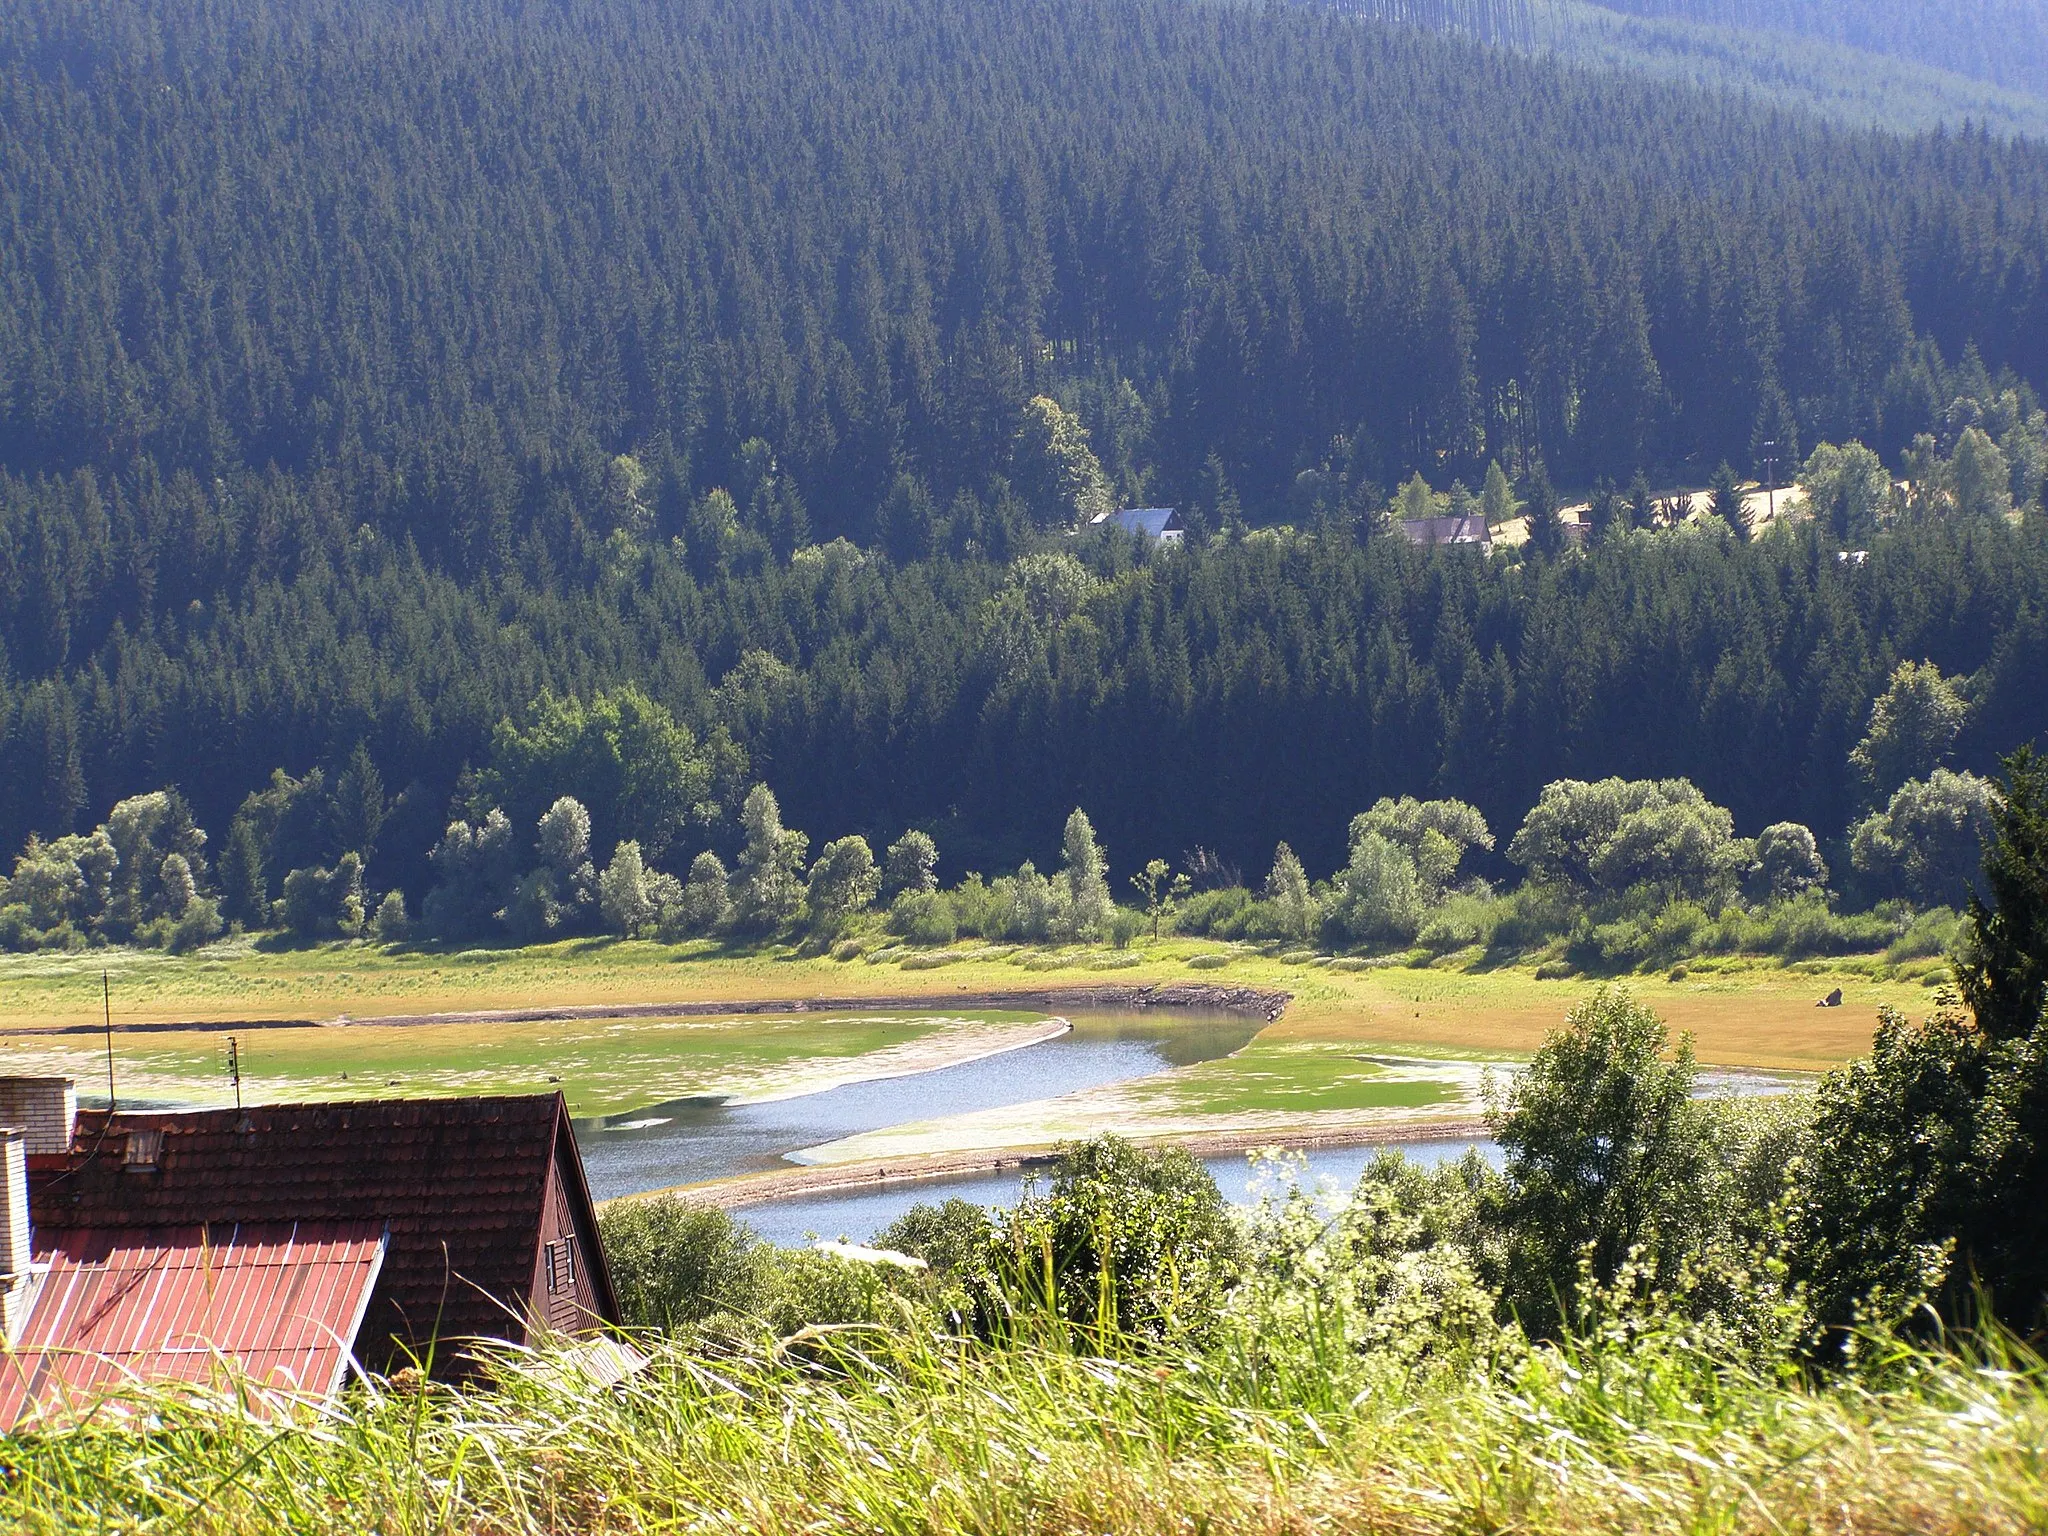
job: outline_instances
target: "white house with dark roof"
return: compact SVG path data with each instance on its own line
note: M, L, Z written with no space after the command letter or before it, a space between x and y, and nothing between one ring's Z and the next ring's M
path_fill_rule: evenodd
M1403 519L1399 525L1402 533L1410 542L1422 547L1463 546L1491 549L1492 531L1483 515L1447 516L1422 519Z
M1184 525L1174 508L1135 508L1097 514L1091 521L1090 527L1115 527L1135 536L1152 539L1165 544L1180 543L1184 536Z

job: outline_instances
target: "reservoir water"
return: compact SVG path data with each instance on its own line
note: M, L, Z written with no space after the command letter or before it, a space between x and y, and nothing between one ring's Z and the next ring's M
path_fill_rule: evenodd
M1247 1044L1263 1024L1243 1015L1152 1014L1071 1014L1072 1030L1051 1040L956 1065L763 1103L735 1104L703 1099L677 1100L575 1124L591 1191L599 1200L788 1166L805 1150L850 1135L938 1117L1035 1101L1226 1056ZM999 1206L1015 1201L1025 1178L1014 1169L899 1182L846 1191L801 1195L742 1207L737 1214L760 1235L779 1244L801 1244L816 1236L866 1239L915 1204L957 1197ZM1348 1189L1379 1147L1313 1149L1305 1154L1304 1183ZM1789 1078L1769 1073L1711 1070L1700 1074L1700 1093L1738 1096L1786 1091ZM1242 1203L1255 1199L1260 1174L1242 1153L1205 1159L1227 1199ZM1461 1155L1475 1145L1492 1160L1499 1156L1492 1142L1429 1140L1387 1144L1426 1164Z
M743 1207L733 1213L765 1240L783 1246L804 1246L815 1238L868 1239L919 1203L935 1204L954 1197L989 1206L1014 1205L1028 1176L1012 1170L897 1182L859 1190L797 1196ZM1394 1150L1429 1166L1460 1156L1476 1145L1485 1157L1497 1161L1499 1151L1491 1141L1432 1140L1310 1150L1299 1154L1299 1183L1311 1192L1322 1185L1347 1194L1370 1159L1383 1150ZM1248 1154L1235 1153L1203 1159L1227 1201L1250 1205L1272 1182L1272 1171L1256 1169Z
M842 1137L919 1120L1027 1102L1141 1077L1164 1069L1224 1057L1245 1045L1263 1024L1250 1015L1069 1014L1072 1030L1046 1042L914 1075L859 1083L768 1103L736 1105L704 1100L678 1100L575 1124L592 1195L601 1199L790 1165L790 1154Z

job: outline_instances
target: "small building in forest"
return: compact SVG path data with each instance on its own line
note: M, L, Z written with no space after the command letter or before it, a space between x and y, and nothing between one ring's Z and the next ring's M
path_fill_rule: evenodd
M1419 519L1400 520L1400 530L1411 543L1424 547L1461 546L1491 549L1492 533L1484 515L1446 516Z
M1093 527L1113 527L1137 537L1167 544L1179 543L1184 539L1185 525L1174 508L1133 508L1097 514L1090 522Z

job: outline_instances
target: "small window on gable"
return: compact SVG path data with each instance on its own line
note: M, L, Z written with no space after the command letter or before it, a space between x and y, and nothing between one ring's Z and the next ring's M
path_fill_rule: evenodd
M547 1290L551 1295L574 1287L576 1279L576 1260L574 1239L566 1238L547 1242L544 1247Z

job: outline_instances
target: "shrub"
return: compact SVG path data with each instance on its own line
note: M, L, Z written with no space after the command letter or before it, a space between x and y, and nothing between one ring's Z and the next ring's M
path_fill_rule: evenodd
M658 931L663 941L672 942L683 938L707 936L725 922L731 911L728 876L725 866L715 853L707 850L696 855L691 864L687 881L675 895L673 902L661 911Z
M937 1205L918 1203L874 1236L876 1246L925 1259L939 1276L980 1274L986 1264L993 1227L989 1209L955 1196Z
M1195 893L1184 900L1176 919L1176 927L1180 933L1221 938L1244 937L1243 917L1253 901L1251 891L1241 886L1230 886ZM1284 936L1276 932L1273 937Z
M1246 1219L1246 1249L1256 1256L1228 1307L1226 1326L1239 1350L1264 1364L1301 1356L1300 1368L1320 1374L1312 1340L1333 1337L1353 1351L1410 1367L1431 1359L1462 1364L1508 1347L1511 1334L1496 1321L1497 1295L1480 1277L1478 1205L1499 1183L1499 1175L1476 1153L1429 1170L1394 1152L1382 1152L1368 1164L1347 1202L1333 1215L1293 1178L1265 1196Z
M925 946L939 946L951 943L958 933L951 903L944 892L908 890L900 894L891 905L887 919L887 929L912 943Z
M1397 844L1375 832L1367 831L1353 841L1348 864L1339 876L1330 918L1343 933L1357 940L1405 940L1414 937L1422 918L1422 888L1413 859Z
M1489 894L1459 893L1447 897L1428 914L1416 934L1417 942L1430 949L1442 953L1477 945L1490 946L1504 909L1503 902Z
M216 900L204 897L195 897L188 901L183 910L171 924L167 937L167 947L175 953L186 953L211 942L223 932L225 927Z
M1888 963L1897 964L1914 959L1939 957L1948 953L1957 938L1960 920L1954 911L1946 907L1935 907L1916 915L1885 949L1884 956Z
M769 1296L769 1257L747 1228L723 1210L667 1197L615 1201L600 1215L600 1235L624 1318L629 1324L675 1330L722 1312L759 1313Z
M1049 1311L1075 1327L1128 1337L1162 1339L1197 1334L1213 1323L1224 1294L1234 1278L1238 1254L1237 1234L1214 1180L1200 1162L1181 1148L1146 1151L1112 1135L1061 1148L1049 1192L1029 1195L1004 1217L991 1243L989 1267L998 1291L983 1296L982 1328L1005 1333L1019 1311Z
M957 932L984 938L999 938L1004 936L1002 928L1002 902L997 892L976 872L970 872L948 895Z
M386 944L400 942L407 936L410 925L403 893L395 889L386 893L380 902L371 924L372 937L378 942Z

